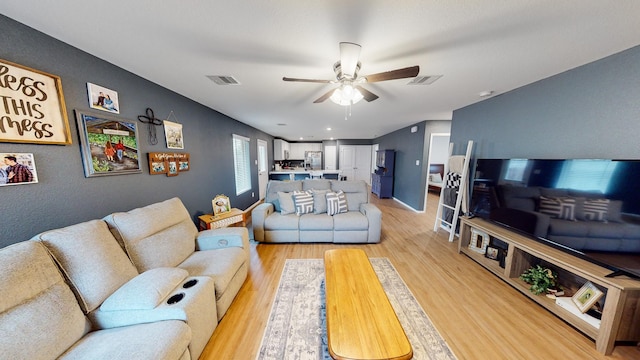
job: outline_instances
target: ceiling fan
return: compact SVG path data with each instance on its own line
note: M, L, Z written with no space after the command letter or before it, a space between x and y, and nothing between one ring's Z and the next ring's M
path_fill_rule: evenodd
M357 44L348 42L340 42L340 60L334 64L333 69L336 75L336 80L324 80L283 77L283 81L340 84L340 86L326 93L314 101L314 103L320 103L330 99L337 104L346 106L351 105L363 99L369 102L376 100L378 96L361 86L361 84L416 77L419 72L419 66L413 66L369 75L361 76L358 73L361 67L359 58L361 46Z

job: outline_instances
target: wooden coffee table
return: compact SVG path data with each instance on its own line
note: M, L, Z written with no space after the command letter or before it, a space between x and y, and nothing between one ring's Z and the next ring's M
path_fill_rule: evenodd
M326 251L324 256L325 268L326 307L328 344L329 353L335 359L411 359L413 355L412 348L402 327L366 254L361 249L335 249Z

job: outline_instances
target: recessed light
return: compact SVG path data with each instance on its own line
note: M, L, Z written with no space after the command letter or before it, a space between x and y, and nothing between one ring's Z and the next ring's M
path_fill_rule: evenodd
M331 131L333 129L331 127L327 127L326 129L327 131Z
M305 138L301 137L300 136L299 140L303 140Z

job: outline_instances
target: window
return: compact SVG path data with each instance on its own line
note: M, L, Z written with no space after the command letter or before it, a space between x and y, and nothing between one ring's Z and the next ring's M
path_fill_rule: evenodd
M234 165L235 177L236 195L239 195L251 189L250 153L249 152L250 139L248 138L233 134L233 143Z
M599 160L577 159L575 160L566 161L563 167L556 187L561 188L590 191L598 191L602 193L607 193L608 186L618 163L610 160Z

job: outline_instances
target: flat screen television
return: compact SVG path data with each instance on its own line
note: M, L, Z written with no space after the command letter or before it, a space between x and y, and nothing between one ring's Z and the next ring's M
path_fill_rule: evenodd
M640 160L574 159L477 159L472 170L470 213L474 215L524 234L548 245L563 250L612 270L611 276L623 275L640 278Z

